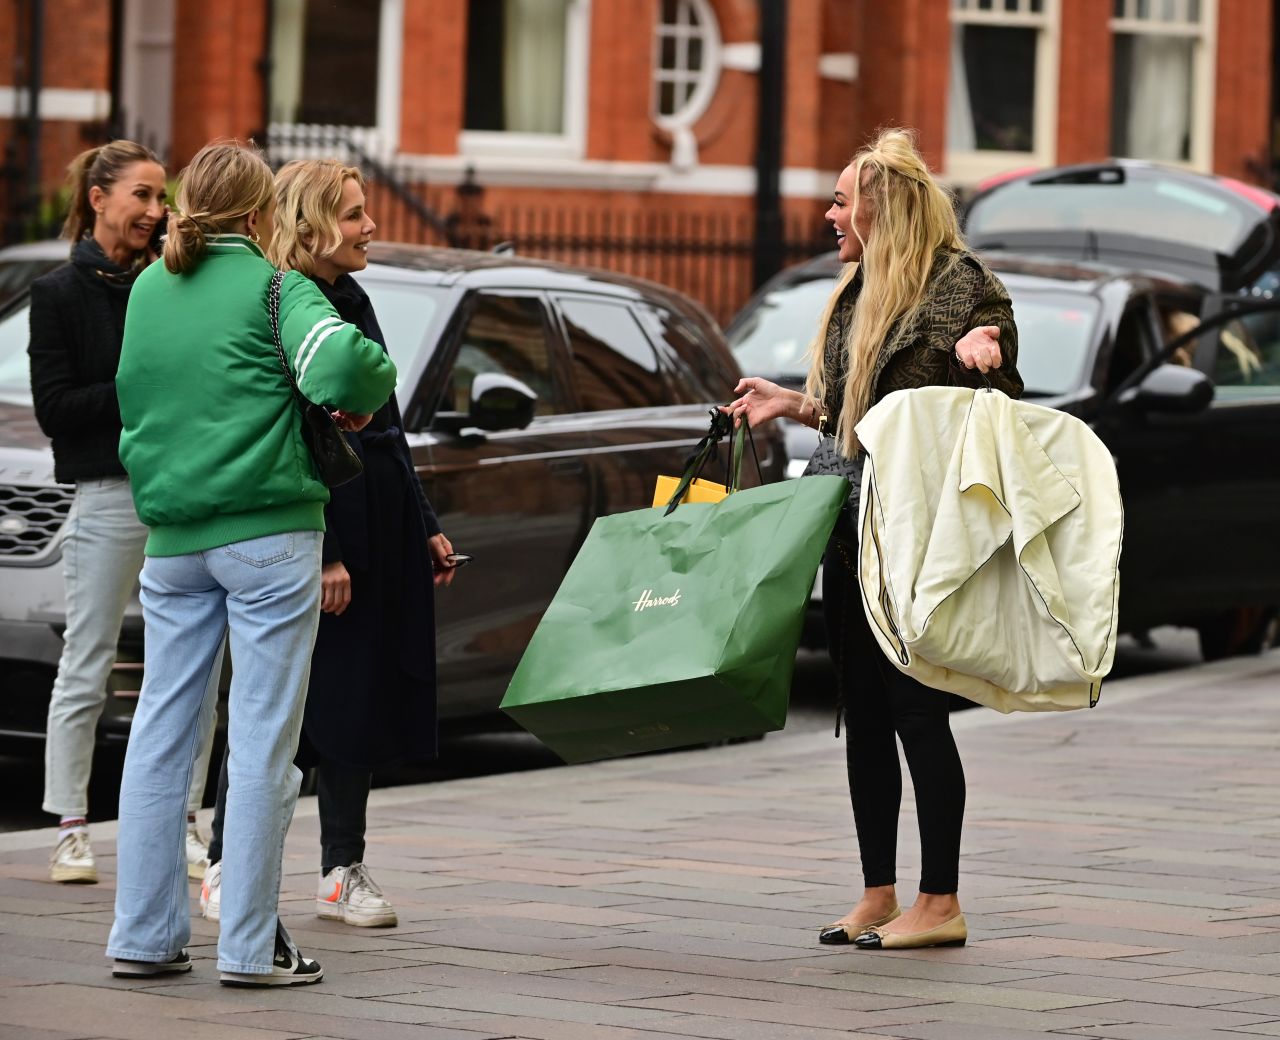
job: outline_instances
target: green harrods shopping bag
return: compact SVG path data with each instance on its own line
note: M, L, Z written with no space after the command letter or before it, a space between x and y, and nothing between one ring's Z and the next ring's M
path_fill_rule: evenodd
M816 570L849 487L842 476L821 476L786 481L731 494L721 502L683 504L667 515L658 507L598 518L532 638L503 700L502 709L564 759L575 762L764 733L784 726L797 643Z

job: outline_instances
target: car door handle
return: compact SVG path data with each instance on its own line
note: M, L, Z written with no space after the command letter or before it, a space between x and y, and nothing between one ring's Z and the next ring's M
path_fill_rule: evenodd
M548 469L553 473L565 475L574 475L584 471L584 463L579 457L560 457L547 460Z

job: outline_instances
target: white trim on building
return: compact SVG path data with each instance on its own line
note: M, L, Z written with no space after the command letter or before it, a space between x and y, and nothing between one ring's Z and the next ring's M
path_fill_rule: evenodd
M79 89L44 87L39 94L38 109L40 118L48 120L87 121L103 121L109 118L111 110L111 97L109 92L104 90ZM0 86L0 112L7 118L26 118L29 102L29 91L25 88L15 88L11 86Z
M434 185L453 185L463 182L470 168L480 184L487 186L541 188L597 191L649 191L659 193L741 197L754 195L756 188L755 168L743 165L700 165L683 172L663 163L505 156L417 155L403 154L397 157L396 169L405 174L416 173ZM822 199L830 195L839 172L805 168L785 168L781 173L781 193L785 198Z
M376 111L378 138L388 157L398 149L400 131L404 21L404 0L381 0L378 51L378 67Z

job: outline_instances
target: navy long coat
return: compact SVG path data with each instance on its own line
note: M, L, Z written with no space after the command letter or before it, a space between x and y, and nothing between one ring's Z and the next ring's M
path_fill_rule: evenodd
M436 754L435 634L432 571L427 539L441 530L415 473L394 394L362 431L346 435L365 466L360 477L333 490L325 512L324 563L341 560L351 575L351 603L341 615L321 613L304 718L305 744L321 756L355 768L372 769L401 762L428 759ZM331 284L319 278L313 280L343 318L386 347L369 298L349 274Z

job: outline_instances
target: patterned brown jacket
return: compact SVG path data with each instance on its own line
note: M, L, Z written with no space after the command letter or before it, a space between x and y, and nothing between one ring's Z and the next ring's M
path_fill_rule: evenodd
M925 298L915 313L895 324L882 345L874 367L872 405L895 390L938 385L985 386L982 374L959 365L954 358L954 346L968 330L990 324L1000 328L1001 367L986 374L991 386L1017 399L1024 387L1017 369L1018 341L1011 300L1002 282L971 252L938 251L930 274ZM824 347L827 429L833 431L843 402L846 367L844 346L862 283L857 276L847 286L826 331Z

